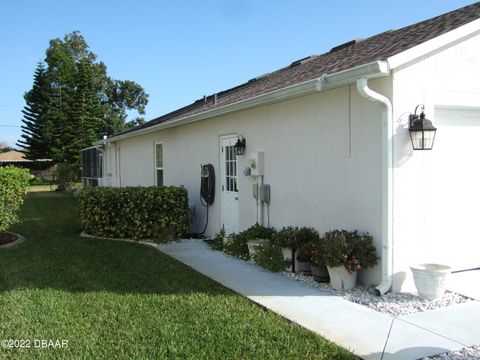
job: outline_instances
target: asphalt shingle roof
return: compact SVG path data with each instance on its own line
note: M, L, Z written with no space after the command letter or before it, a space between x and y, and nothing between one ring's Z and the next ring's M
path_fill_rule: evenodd
M124 133L134 132L166 121L199 113L264 94L319 77L324 74L330 74L379 60L384 60L388 58L480 18L480 1L473 4L445 14L396 30L390 30L360 41L354 41L339 46L324 54L311 56L293 63L289 66L251 80L246 83L201 99L189 105L159 117L130 129Z

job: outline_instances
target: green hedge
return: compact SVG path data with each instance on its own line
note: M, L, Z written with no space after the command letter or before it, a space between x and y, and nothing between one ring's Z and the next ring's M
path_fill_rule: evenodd
M10 225L18 221L17 212L23 202L23 198L29 184L29 173L28 169L19 168L12 166L5 167L0 167L0 232L7 230Z
M153 239L157 241L166 241L175 239L187 234L189 230L189 219L188 194L186 188L166 186L162 187L130 187L122 188L100 187L90 187L80 191L79 200L80 219L84 231L91 235L102 237L144 239Z

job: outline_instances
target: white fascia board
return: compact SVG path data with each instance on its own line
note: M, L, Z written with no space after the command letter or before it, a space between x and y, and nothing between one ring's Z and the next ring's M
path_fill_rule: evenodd
M86 148L84 148L80 150L81 152L86 150L95 149L93 148L97 149L101 149L102 148L98 145L101 145L105 142L101 141L97 141L99 142L95 142L94 145Z
M451 44L459 41L463 39L480 33L480 19L478 19L473 21L423 43L400 53L389 58L388 57L388 62L392 70L409 63L419 58Z
M124 139L138 136L190 123L231 113L254 108L274 103L312 94L316 92L335 88L354 83L360 77L374 78L389 75L390 71L387 61L376 61L374 62L362 65L335 73L322 75L321 77L297 84L244 100L195 114L167 121L142 129L128 133L115 136L95 142L94 145L100 145L113 142Z

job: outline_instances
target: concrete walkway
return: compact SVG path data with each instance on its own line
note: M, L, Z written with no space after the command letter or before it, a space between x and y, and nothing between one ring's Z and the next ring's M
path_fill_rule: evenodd
M158 245L158 249L227 287L247 297L253 301L310 330L315 332L337 344L343 346L364 359L416 359L480 343L480 302L476 301L431 311L396 318L379 313L364 306L350 302L340 297L329 294L278 274L272 273L250 263L230 257L221 252L213 251L202 241L186 240L182 242Z

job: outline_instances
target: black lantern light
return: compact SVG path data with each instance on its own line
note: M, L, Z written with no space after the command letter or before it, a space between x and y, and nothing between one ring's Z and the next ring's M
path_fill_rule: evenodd
M246 140L243 136L239 135L237 141L234 146L235 154L238 155L244 155L246 146Z
M437 128L434 127L431 121L425 118L424 109L424 104L419 104L415 109L415 114L410 114L409 121L409 129L410 137L412 144L414 150L432 150ZM421 111L420 115L417 115L417 111L420 106Z

